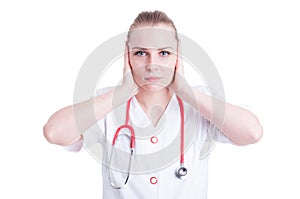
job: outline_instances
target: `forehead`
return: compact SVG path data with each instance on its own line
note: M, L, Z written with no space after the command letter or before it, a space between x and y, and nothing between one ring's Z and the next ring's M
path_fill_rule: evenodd
M177 46L177 41L175 35L176 35L175 31L169 28L155 27L141 27L130 30L128 43L130 51L134 48L150 48L159 49L167 47L171 47L175 50Z

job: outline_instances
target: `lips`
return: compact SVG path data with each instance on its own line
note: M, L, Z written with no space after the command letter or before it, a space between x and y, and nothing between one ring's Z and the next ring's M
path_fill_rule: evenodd
M158 76L148 76L150 77L145 77L144 79L151 82L154 82L159 80L163 78L160 77Z

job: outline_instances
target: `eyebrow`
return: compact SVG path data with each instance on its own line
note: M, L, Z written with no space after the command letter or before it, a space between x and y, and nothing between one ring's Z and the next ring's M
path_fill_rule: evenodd
M135 49L140 50L147 50L150 48L138 47L133 47L132 50L137 50ZM161 48L156 49L159 50L169 49L173 50L173 48L171 47L163 47Z

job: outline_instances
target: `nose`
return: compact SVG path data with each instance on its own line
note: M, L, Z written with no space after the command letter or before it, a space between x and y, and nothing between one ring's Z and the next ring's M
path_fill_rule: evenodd
M150 71L155 70L159 69L158 68L158 61L156 56L154 52L150 52L152 53L149 53L148 60L147 59L146 69Z
M147 64L146 67L147 70L151 71L158 70L158 68L157 64Z

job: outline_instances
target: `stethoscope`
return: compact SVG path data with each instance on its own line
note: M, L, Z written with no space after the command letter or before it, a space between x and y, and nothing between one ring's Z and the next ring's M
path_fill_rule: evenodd
M127 174L126 175L124 184L121 186L116 184L112 182L111 177L112 179L111 172L109 172L109 178L111 186L116 189L120 189L125 185L127 184L129 177L131 168L131 164L134 150L135 146L135 133L133 127L129 125L129 117L130 103L132 99L131 97L127 102L126 109L126 113L125 124L117 128L112 143L112 147L114 147L117 139L121 130L126 129L128 129L130 133L130 136L128 135L130 139L130 158L128 166ZM180 165L175 171L175 176L179 179L184 179L187 175L187 169L184 165L184 108L182 100L177 96L176 95L180 110L180 115L181 119L180 126ZM112 159L112 150L110 155L109 166L110 167Z

